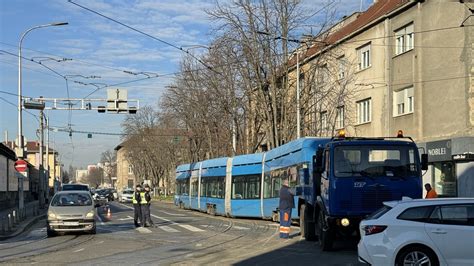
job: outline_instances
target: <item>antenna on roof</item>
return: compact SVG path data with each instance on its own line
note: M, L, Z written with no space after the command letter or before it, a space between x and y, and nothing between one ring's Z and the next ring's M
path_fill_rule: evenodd
M359 12L363 12L362 11L363 0L360 0L360 5Z

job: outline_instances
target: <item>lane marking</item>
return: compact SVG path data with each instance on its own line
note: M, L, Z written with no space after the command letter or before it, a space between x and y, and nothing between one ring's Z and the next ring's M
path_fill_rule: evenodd
M100 241L100 242L97 243L100 244L104 243L104 241Z
M117 220L123 221L127 220L134 219L133 217L129 216L125 217L127 218L121 218Z
M165 218L157 216L158 215L151 214L152 217L168 222L173 225L176 225L191 231L196 232L203 232L206 231L199 228L189 225L180 224ZM120 204L125 207L133 210L133 207L131 207L126 205Z
M146 233L144 234L152 233L152 231L144 227L139 227L135 229L141 233Z
M180 226L190 231L197 232L203 232L205 231L201 229L190 225L181 224L177 224Z
M157 227L167 232L176 233L174 232L179 232L179 230L177 230L168 226L159 226Z
M84 248L81 248L81 249L73 251L75 253L76 253L80 252L84 250Z

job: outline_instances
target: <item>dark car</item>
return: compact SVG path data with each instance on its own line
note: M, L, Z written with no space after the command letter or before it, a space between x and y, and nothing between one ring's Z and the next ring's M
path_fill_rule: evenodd
M95 200L100 201L104 201L108 202L109 201L113 201L114 199L113 193L112 190L108 189L97 189L94 196Z
M62 191L90 191L89 186L84 184L63 184L61 190Z

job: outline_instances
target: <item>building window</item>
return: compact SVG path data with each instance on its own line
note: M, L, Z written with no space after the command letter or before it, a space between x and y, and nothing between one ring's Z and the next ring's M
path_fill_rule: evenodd
M346 75L346 61L344 56L342 56L338 58L338 78L340 79L344 79Z
M305 78L304 73L301 73L299 77L299 88L300 90L304 90L305 84Z
M344 106L341 106L336 109L336 125L335 123L336 129L340 129L344 128Z
M452 162L448 161L446 162L434 162L432 170L432 186L435 190L439 196L448 197L457 197L457 182L455 166Z
M414 28L413 23L410 24L396 31L395 32L395 48L396 46L395 54L397 55L413 49L414 47Z
M328 130L328 115L327 111L322 111L324 112L320 112L320 126L322 135L325 135Z
M128 179L127 182L127 188L132 188L133 190L134 186L134 180L132 179Z
M358 61L359 70L362 70L367 68L371 66L371 43L367 44L358 48L357 49L358 58L359 62Z
M133 169L132 165L129 165L128 168L128 174L133 174Z
M414 87L412 86L413 87L406 88L399 91L395 91L393 99L394 99L394 116L397 116L406 114L413 113L414 109Z
M371 122L371 98L369 98L357 102L357 111L358 123L360 124L364 123Z

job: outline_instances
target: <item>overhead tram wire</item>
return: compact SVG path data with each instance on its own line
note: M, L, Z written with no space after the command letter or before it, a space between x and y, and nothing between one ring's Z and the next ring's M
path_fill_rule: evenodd
M208 69L217 73L214 69L199 58L194 55L188 51L182 48L167 41L163 40L145 32L133 27L126 24L113 18L107 16L99 12L86 7L72 1L73 0L68 0L68 2L88 11L107 19L123 26L134 31L153 39L162 43L169 46L179 50L185 53L193 58L203 65Z

